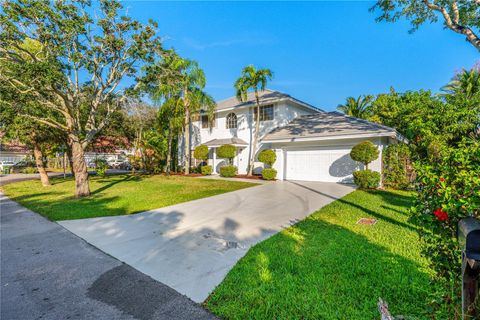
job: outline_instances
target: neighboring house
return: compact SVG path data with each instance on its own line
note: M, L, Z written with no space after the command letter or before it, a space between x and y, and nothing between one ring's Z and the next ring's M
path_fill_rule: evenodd
M10 141L6 143L0 141L0 161L11 161L17 163L31 155L31 152L27 146L17 141Z
M277 179L337 182L352 182L352 172L360 168L362 165L352 160L349 155L352 145L365 140L371 140L380 150L380 157L368 166L373 170L382 171L381 156L385 146L401 138L395 130L368 121L347 116L337 112L325 112L279 91L266 90L260 93L260 129L259 142L256 154L263 149L274 149L277 155L277 160L273 167L278 171ZM225 160L216 158L216 148L224 144L234 144L237 148L237 155L234 160L240 174L246 174L255 127L254 118L256 108L254 94L249 93L247 102L240 102L234 97L218 102L213 125L209 123L207 115L202 115L192 123L192 150L196 145L205 144L210 150L208 163L213 166L214 172L219 172L219 167L225 164ZM260 173L263 167L261 163L255 161L254 172Z

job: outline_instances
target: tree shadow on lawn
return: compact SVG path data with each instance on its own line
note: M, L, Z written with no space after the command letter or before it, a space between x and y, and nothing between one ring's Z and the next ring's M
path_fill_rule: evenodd
M425 312L430 291L430 277L422 265L399 255L391 253L389 249L372 243L365 237L352 232L344 228L321 220L307 219L253 247L228 275L222 284L218 286L206 303L207 309L226 319L378 319L377 303L380 296L389 303L391 312L395 315L413 316L417 318L428 318Z
M361 210L368 215L402 227L415 231L417 229L411 225L402 222L387 216L383 215L357 203L352 202L345 199L345 197L339 199L330 195L317 190L295 182L290 181L290 183L294 184L300 187L316 193L321 195L335 200ZM359 190L368 193L381 196L384 201L397 206L403 206L409 208L412 204L413 196L405 196L398 193L399 200L395 200L398 194L392 195L389 192L380 190Z
M107 216L112 216L125 215L131 213L126 206L119 205L118 200L120 197L116 196L110 197L99 197L75 198L74 196L66 195L61 192L43 192L16 196L9 196L10 199L19 203L23 206L53 221L60 220L80 219ZM60 199L50 199L51 196L60 196Z
M106 190L118 184L123 182L134 181L141 181L142 179L141 177L132 175L126 175L120 178L120 176L114 177L117 178L117 177L120 179L114 179L116 180L102 178L96 179L96 182L102 183L106 183L105 185L99 188L92 191L91 194L94 195Z

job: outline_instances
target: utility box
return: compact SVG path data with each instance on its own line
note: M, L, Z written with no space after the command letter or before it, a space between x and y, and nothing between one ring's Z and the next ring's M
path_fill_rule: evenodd
M480 220L473 217L468 217L459 221L457 234L460 247L462 254L462 309L463 319L477 319L480 314L480 299L478 296L479 290L480 268Z

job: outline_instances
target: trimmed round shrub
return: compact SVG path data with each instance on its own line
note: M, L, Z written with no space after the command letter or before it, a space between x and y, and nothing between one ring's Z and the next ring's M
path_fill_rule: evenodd
M101 177L105 177L107 169L108 169L108 164L106 160L102 159L96 159L95 162L95 170L97 175Z
M264 180L274 180L276 178L277 172L275 169L271 168L267 168L262 171L262 176Z
M379 151L377 147L370 141L365 141L359 143L353 147L350 153L350 157L355 161L356 161L360 162L364 164L366 169L368 169L368 164L377 159L379 155Z
M194 157L195 159L204 161L208 159L208 155L209 151L207 146L205 145L198 145L194 150Z
M270 166L271 166L275 163L276 159L276 154L274 150L270 149L267 149L260 152L258 157L259 161Z
M212 166L208 165L206 165L201 167L201 174L204 175L211 175L213 171Z
M374 189L378 187L380 182L380 173L375 171L373 171L366 169L368 170L356 171L353 174L354 179L354 183L360 188L365 189Z
M222 166L220 169L220 176L225 177L233 177L237 175L237 167L233 165L228 165L226 166Z
M223 145L218 148L217 147L216 153L219 158L228 159L229 163L232 164L232 161L236 154L236 147L232 145L228 144L224 145Z

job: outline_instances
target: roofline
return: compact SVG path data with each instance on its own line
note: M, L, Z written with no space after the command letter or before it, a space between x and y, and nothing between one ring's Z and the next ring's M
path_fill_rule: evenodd
M248 144L228 144L239 148L244 148L248 147ZM210 145L202 144L205 145L209 148L216 148L222 146L222 144L218 144Z
M371 124L375 125L383 129L387 130L396 131L396 129L390 127L374 122L364 119L351 116L334 110L328 113L335 113L344 116L348 118L354 119L364 123Z
M317 112L325 112L325 111L319 108L313 106L300 100L290 97L284 97L269 101L265 101L260 103L260 106L262 106L281 102L286 101L290 101L307 109ZM221 109L216 109L215 111L216 113L220 112L229 111L247 108L248 107L254 106L256 104L253 102L246 102L233 107L232 107Z
M294 138L296 137L290 138L269 139L259 140L264 143L270 143L293 142L302 142L317 141L334 140L338 140L358 138L362 138L385 137L391 137L403 142L405 138L398 133L394 130L389 132L382 132L363 134L350 134L338 135L326 136L306 137Z

